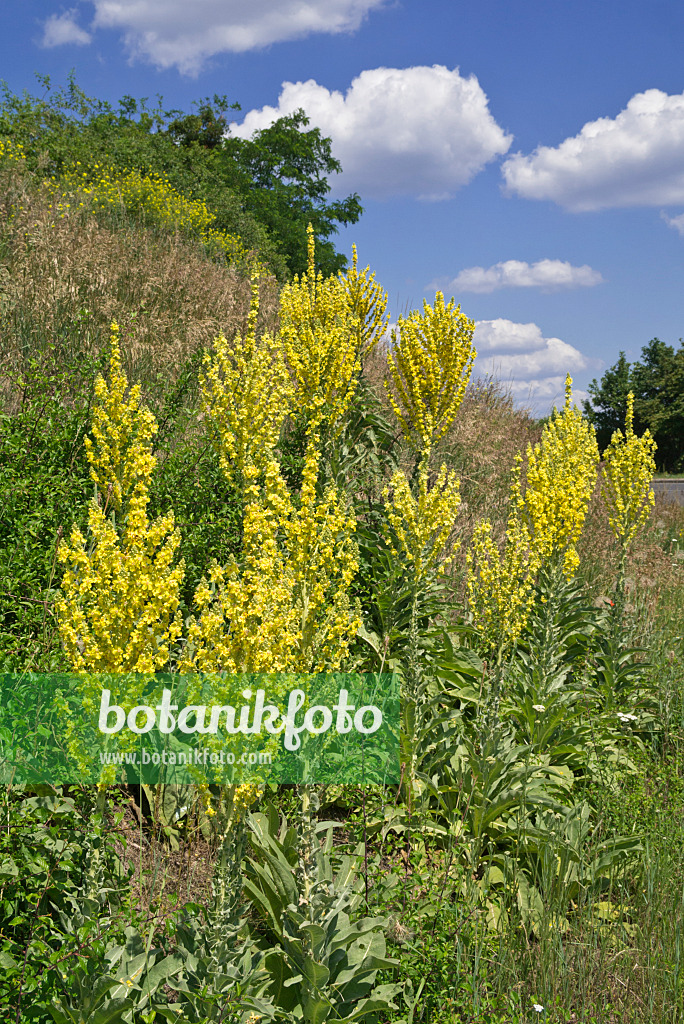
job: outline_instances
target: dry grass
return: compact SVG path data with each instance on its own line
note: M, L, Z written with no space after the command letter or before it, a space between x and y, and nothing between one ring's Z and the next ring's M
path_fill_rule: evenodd
M5 225L0 238L0 363L5 369L21 365L27 356L40 354L51 341L65 355L96 353L107 343L112 319L120 324L126 368L133 377L173 376L192 352L209 344L220 331L230 338L245 328L250 300L250 282L234 271L211 261L197 245L182 237L127 224L110 228L82 209L59 218L51 209L48 195L31 186L17 174L5 176L1 214ZM261 330L273 330L277 319L278 287L274 278L264 278L261 283Z

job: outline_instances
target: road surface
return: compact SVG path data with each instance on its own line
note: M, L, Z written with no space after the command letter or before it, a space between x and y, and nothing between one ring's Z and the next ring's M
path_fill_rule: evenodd
M669 500L684 506L684 478L659 478L653 480L652 485L656 496L663 495Z

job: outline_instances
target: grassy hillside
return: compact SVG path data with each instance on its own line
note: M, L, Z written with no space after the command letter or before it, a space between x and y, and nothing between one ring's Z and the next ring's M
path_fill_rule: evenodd
M0 177L0 673L15 673L10 702L0 709L0 749L6 751L33 672L89 669L106 645L97 620L133 608L145 620L144 587L155 593L161 610L149 629L156 668L176 672L201 650L245 670L397 672L402 684L402 776L396 786L4 786L0 801L0 1021L85 1022L334 1021L519 1024L531 1022L684 1022L683 892L684 610L684 510L658 502L623 549L613 531L590 429L569 407L543 428L495 380L468 381L472 323L438 297L406 323L392 350L386 343L383 290L355 265L340 277L313 273L289 283L268 272L269 254L205 217L201 202L161 176L105 177L46 176L13 147L4 148ZM68 570L77 554L90 567L111 523L108 589L79 590ZM132 582L125 575L156 528L185 571L170 583L152 557ZM136 443L94 461L95 424L123 424L129 416ZM129 388L116 403L116 344ZM147 503L142 519L131 502L132 479ZM639 484L637 438L627 498ZM326 846L316 823L334 821ZM181 634L168 632L171 602ZM202 603L224 617L201 620ZM158 523L172 511L176 533Z

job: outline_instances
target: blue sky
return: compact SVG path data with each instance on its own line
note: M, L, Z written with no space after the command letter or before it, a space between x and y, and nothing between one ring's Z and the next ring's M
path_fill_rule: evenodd
M93 0L62 4L25 0L4 6L0 24L1 76L13 91L39 91L33 72L48 74L60 85L71 68L87 93L115 103L123 94L164 98L164 106L190 109L191 101L217 92L242 105L233 131L245 135L301 105L330 138L344 172L333 181L334 196L358 191L365 211L359 223L339 232L337 246L350 255L352 242L387 291L393 319L442 290L476 321L477 369L509 380L516 399L542 413L562 397L565 372L572 373L578 399L624 349L632 360L654 335L675 346L683 334L684 250L684 6L677 0L253 0Z

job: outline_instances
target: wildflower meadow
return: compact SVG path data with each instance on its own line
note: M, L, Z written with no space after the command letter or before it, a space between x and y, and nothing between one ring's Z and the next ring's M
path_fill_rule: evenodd
M390 784L122 781L103 771L99 783L4 784L0 797L0 1021L69 1024L364 1022L370 1024L684 1022L684 511L654 498L655 443L649 432L635 433L632 395L624 424L601 451L594 428L574 403L568 376L563 405L542 421L515 407L503 384L473 377L478 329L456 300L440 293L390 326L384 289L357 256L340 272L321 272L314 226L306 232L305 270L278 282L257 249L223 227L209 204L157 172L99 162L42 175L30 167L21 145L0 139L3 197L0 279L0 666L6 694L0 714L0 760L11 768L14 730L20 725L41 746L47 723L25 715L36 679L67 672L77 679L84 711L97 709L99 676L120 677L123 714L142 705L139 679L338 676L341 672L397 680L400 688L399 778ZM65 702L60 736L81 758Z

